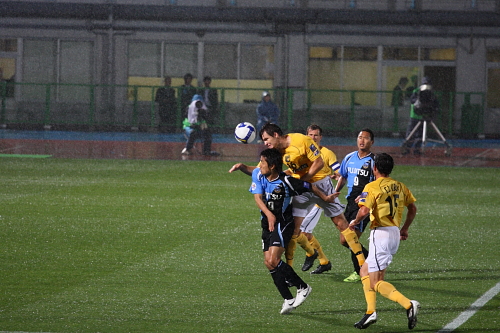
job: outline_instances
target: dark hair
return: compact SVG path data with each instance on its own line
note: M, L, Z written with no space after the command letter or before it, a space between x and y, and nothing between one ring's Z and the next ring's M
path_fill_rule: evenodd
M283 136L283 132L279 126L273 123L269 123L269 122L262 127L259 134L262 139L262 137L263 133L267 133L268 135L273 136L276 132L279 136Z
M184 79L191 78L192 80L193 76L191 73L187 73L184 75Z
M315 124L311 124L311 125L307 127L306 131L306 135L309 131L313 130L317 130L319 131L319 135L323 136L322 135L322 131L323 132L321 127L320 126Z
M368 128L363 128L365 129L361 129L360 132L368 132L370 134L371 140L372 141L374 141L374 134L372 130Z
M262 151L260 155L267 161L269 168L270 168L275 165L275 169L279 172L281 172L283 168L283 162L282 155L279 150L273 148L271 149L266 149Z
M381 174L388 176L392 172L394 165L394 161L390 154L384 153L379 153L375 155L374 162L376 167Z
M205 76L203 79L203 81L208 81L206 80L211 81L212 80L210 76Z

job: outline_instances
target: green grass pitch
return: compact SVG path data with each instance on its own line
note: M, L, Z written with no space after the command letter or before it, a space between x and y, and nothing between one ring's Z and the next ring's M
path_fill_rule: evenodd
M0 294L0 331L17 332L355 332L353 325L364 313L365 303L360 283L345 283L341 280L352 272L352 266L347 250L338 244L338 233L324 216L315 232L334 267L326 274L315 276L299 271L305 254L299 247L296 253L296 270L314 288L310 298L289 316L279 315L282 301L263 263L260 241L259 212L248 189L251 179L240 172L229 175L230 162L57 159L30 159L1 157L0 162L0 259L1 271ZM500 281L500 260L498 255L500 206L500 179L498 169L396 166L392 176L406 183L417 198L418 214L407 241L403 242L386 276L403 294L422 303L418 324L414 332L437 332ZM370 332L408 332L405 312L400 306L378 295L378 322L369 328ZM500 298L498 294L455 332L496 332L500 326ZM368 232L361 241L367 245Z

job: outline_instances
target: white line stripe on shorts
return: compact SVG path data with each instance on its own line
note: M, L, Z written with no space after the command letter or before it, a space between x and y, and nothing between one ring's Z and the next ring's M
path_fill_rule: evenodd
M452 332L463 324L479 310L489 301L494 297L500 292L500 282L499 282L484 294L471 305L468 309L463 312L456 318L442 329L437 332L438 333Z

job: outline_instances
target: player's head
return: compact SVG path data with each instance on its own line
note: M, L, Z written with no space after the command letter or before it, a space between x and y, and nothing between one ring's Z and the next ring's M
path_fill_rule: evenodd
M319 145L322 138L322 128L319 126L315 124L313 124L307 127L306 134L310 137L311 137L313 141L314 141Z
M279 144L279 139L283 136L283 132L279 126L275 124L271 123L266 123L261 129L259 134L265 145L269 148L275 148L280 149Z
M373 131L368 128L363 128L358 134L357 138L357 142L358 150L361 151L369 152L374 142L374 135Z
M379 173L384 175L387 176L392 172L394 165L394 161L392 157L389 154L385 153L380 153L376 154L374 159L375 167L379 172Z
M270 173L273 169L278 172L281 172L283 168L283 164L282 155L279 150L275 149L265 149L260 154L261 158L260 163L261 168L261 172L266 175Z

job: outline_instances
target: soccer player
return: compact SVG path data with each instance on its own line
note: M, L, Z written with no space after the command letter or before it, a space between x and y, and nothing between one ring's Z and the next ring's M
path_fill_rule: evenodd
M366 216L371 216L369 254L361 269L361 279L367 305L366 313L359 322L354 324L355 328L364 329L377 321L376 306L376 293L398 303L407 310L408 328L413 329L417 323L417 316L420 306L418 301L408 299L395 288L391 283L384 281L385 272L398 249L400 241L408 239L408 230L416 215L417 209L415 203L416 199L408 188L402 183L389 177L394 165L392 157L385 153L375 155L374 172L376 180L365 186L358 202L360 208L355 219L351 221L349 228L353 230L363 221ZM400 230L404 207L407 207L406 219Z
M330 261L325 255L319 242L313 234L313 231L319 220L323 211L322 207L315 205L305 218L300 227L301 232L306 236L310 244L317 253L317 255L311 256L307 256L301 270L305 271L309 270L312 266L316 257L318 258L319 264L317 268L310 273L313 274L319 274L331 270L332 265ZM312 124L307 128L306 133L319 147L325 164L331 169L331 173L338 175L338 170L340 165L334 152L327 148L321 145L322 135L322 129L319 125ZM310 253L307 248L303 249ZM292 251L295 249L289 249Z
M303 303L313 289L297 275L291 266L282 261L281 257L295 230L292 213L292 197L307 192L312 192L324 200L332 202L337 198L334 194L328 196L321 192L316 186L304 181L289 176L282 172L282 154L277 149L266 149L261 152L259 167L254 169L252 173L252 182L249 190L254 196L255 202L261 211L262 243L264 254L264 262L269 271L278 290L284 299L281 314L287 314ZM297 288L297 294L294 299L288 287L288 282Z
M283 155L283 161L289 168L286 172L296 178L313 183L323 192L329 195L335 193L330 177L331 171L330 167L325 165L318 146L310 137L299 133L291 133L284 135L280 127L272 123L268 123L260 130L260 135L265 145L269 148L277 148ZM355 252L360 265L364 263L365 258L356 233L349 229L348 223L343 214L344 207L339 201L337 197L333 203L326 203L317 196L312 193L306 193L293 197L293 212L295 228L294 235L289 244L288 248L294 247L294 243L308 242L307 237L300 232L300 226L305 217L314 206L316 204L323 208L326 216L330 218L337 228L344 236L351 249ZM255 167L239 163L230 168L229 173L238 170L250 175ZM287 263L293 263L293 257L287 257Z
M347 220L350 221L356 217L359 207L355 200L361 193L366 184L374 180L373 167L373 162L374 154L370 151L374 141L374 134L370 129L366 128L360 131L357 137L357 144L358 150L346 155L342 162L338 171L341 177L338 180L335 191L340 192L347 182L348 191L346 196L347 204L344 214ZM354 252L350 251L354 268L354 272L343 280L345 282L356 282L360 280L360 266ZM364 230L369 223L369 216L354 229L359 240ZM350 248L341 233L340 241L343 246ZM362 250L366 259L369 254L365 247L361 244Z

